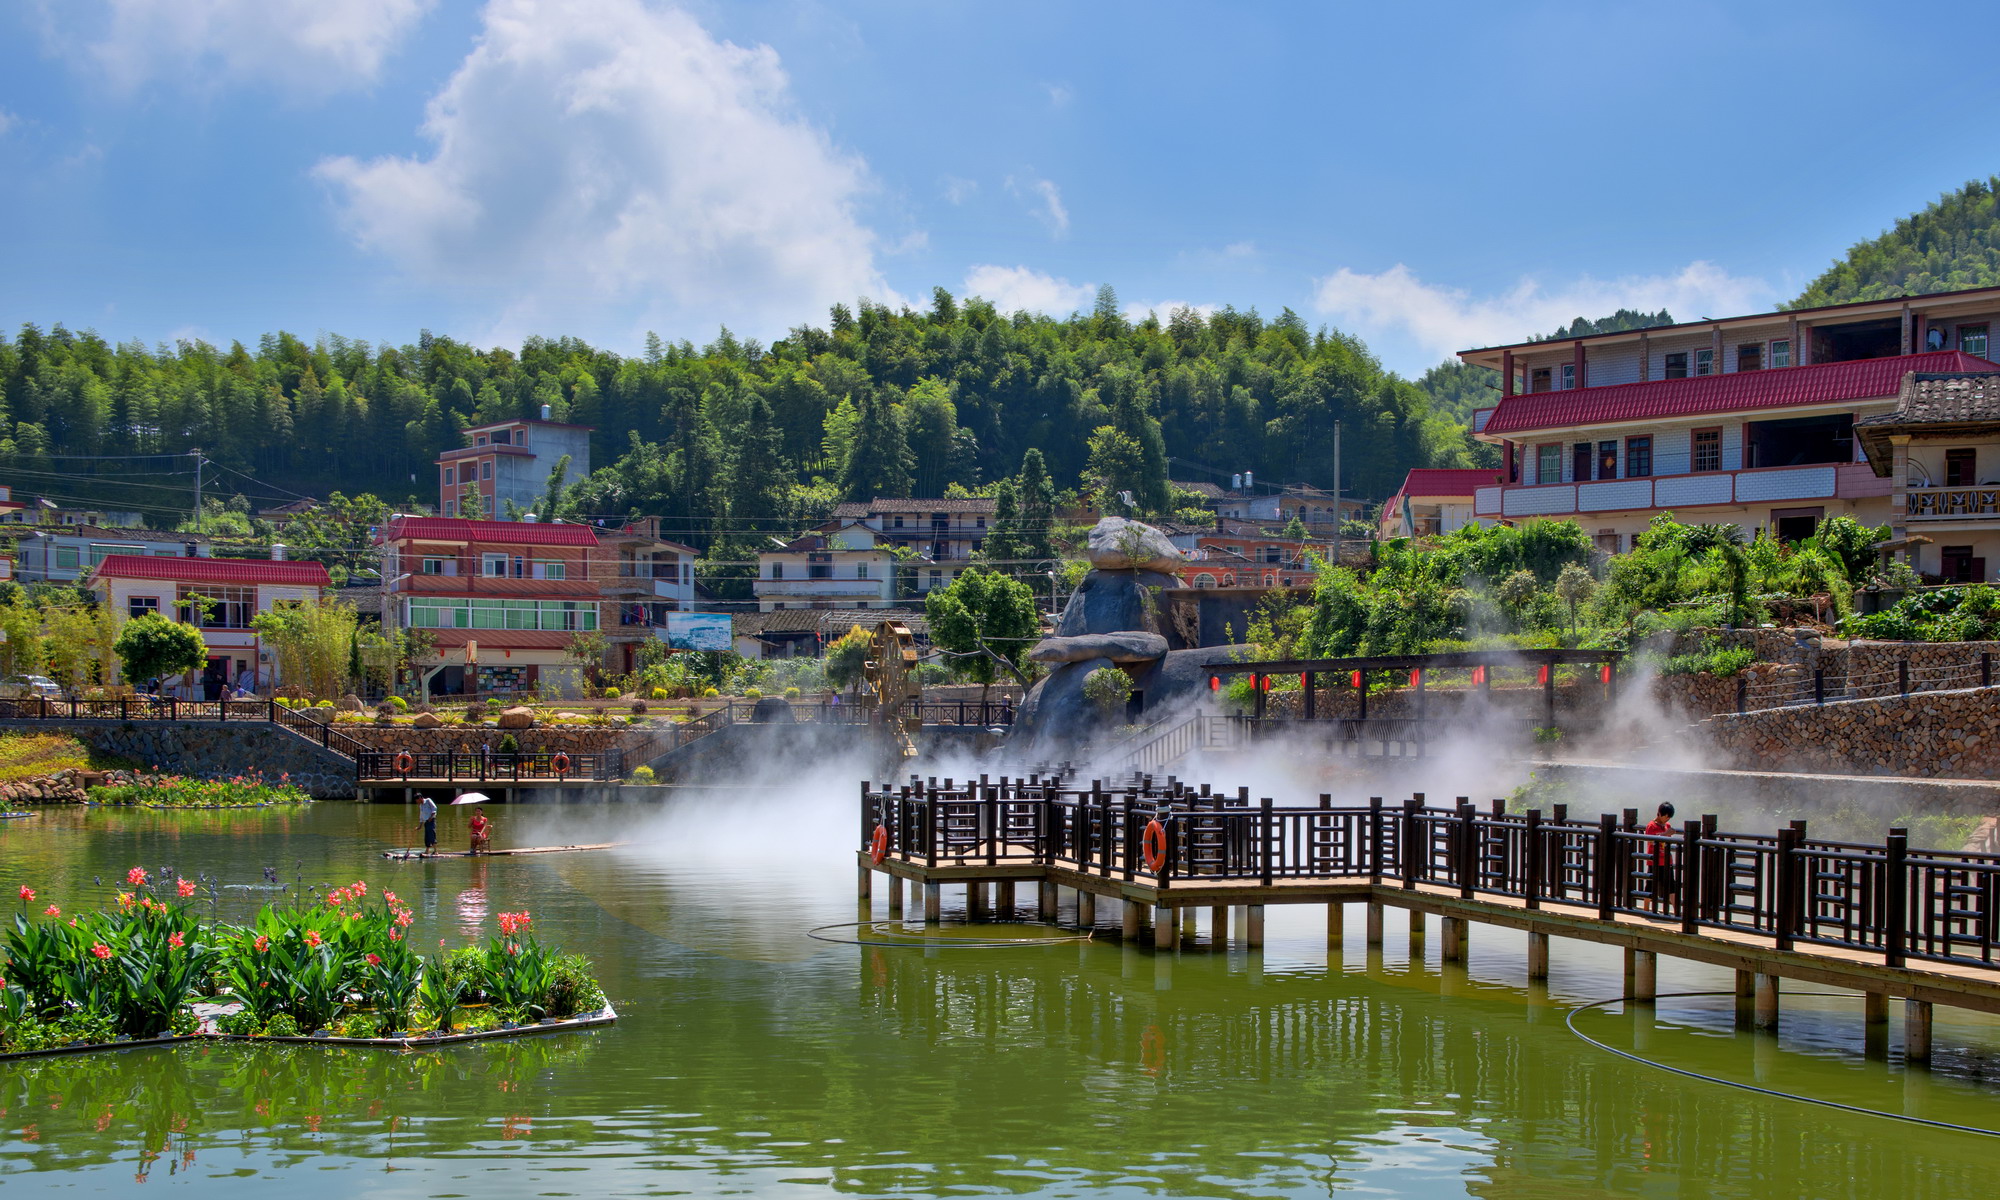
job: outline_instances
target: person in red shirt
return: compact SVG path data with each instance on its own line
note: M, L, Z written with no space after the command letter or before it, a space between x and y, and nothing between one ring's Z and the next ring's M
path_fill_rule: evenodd
M1657 913L1665 913L1670 898L1678 898L1677 881L1668 843L1661 841L1646 844L1651 863L1651 886L1652 910ZM1671 836L1674 832L1672 820L1675 814L1674 806L1669 802L1659 804L1655 817L1644 827L1644 833L1650 836Z

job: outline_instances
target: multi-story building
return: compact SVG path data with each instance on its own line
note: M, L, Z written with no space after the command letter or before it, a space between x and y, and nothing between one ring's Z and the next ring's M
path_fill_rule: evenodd
M1365 515L1367 505L1356 499L1337 499L1331 491L1308 485L1296 484L1285 486L1278 496L1278 520L1283 525L1296 518L1312 533L1318 536L1330 536L1341 519L1359 519Z
M865 503L843 503L834 510L835 522L859 526L880 534L889 545L905 550L916 557L900 564L902 593L920 595L954 580L982 548L997 510L997 501L991 498L955 498L876 499Z
M109 557L123 555L162 558L210 558L212 545L205 535L129 528L106 528L84 525L56 525L34 528L19 537L17 555L17 579L23 583L45 582L75 583L85 578L91 570Z
M895 573L898 563L889 538L862 523L843 524L837 521L759 555L759 572L753 590L761 612L791 609L868 609L893 607L895 596Z
M107 555L90 570L87 584L111 611L126 619L155 613L198 626L208 649L207 665L198 678L186 678L179 688L191 698L213 699L243 683L260 692L274 683L275 663L252 624L254 615L286 603L317 603L331 579L321 563L120 554Z
M1311 589L1317 580L1317 562L1330 556L1330 544L1317 540L1299 540L1266 533L1252 522L1224 520L1216 532L1200 534L1179 573L1185 585L1195 588Z
M658 518L641 518L614 530L598 530L601 559L598 573L604 602L602 627L611 645L611 669L625 673L634 669L639 644L662 637L669 627L669 614L694 610L695 602L694 566L699 553L692 547L658 537Z
M1992 581L2000 564L2000 372L1947 374L1910 372L1903 377L1893 411L1858 419L1855 431L1872 470L1890 486L1889 513L1893 545L1901 547L1907 562L1926 577L1947 582Z
M10 485L0 485L0 522L11 522L19 519L26 509L26 505L13 499Z
M428 685L430 694L513 693L544 687L572 695L580 683L580 668L567 653L575 634L598 630L603 599L597 533L585 525L396 516L383 533L386 627L424 630L434 637L443 663Z
M1384 539L1442 535L1473 524L1491 525L1493 520L1475 514L1475 495L1481 487L1499 486L1504 480L1504 474L1496 469L1457 469L1419 468L1410 470L1398 491L1385 502L1378 520L1378 536Z
M540 420L518 419L471 427L466 432L467 444L439 455L439 513L448 518L492 519L503 513L509 500L524 511L532 511L546 492L551 471L564 455L570 458L565 478L574 482L590 472L590 427Z
M1867 465L1855 436L1856 421L1893 411L1905 374L1971 374L1998 369L1986 359L1993 322L2000 319L2000 289L1991 288L1761 314L1461 352L1463 360L1499 371L1502 399L1474 415L1475 435L1502 448L1502 480L1475 491L1474 515L1503 520L1548 516L1577 519L1605 550L1625 549L1653 516L1667 511L1689 521L1736 524L1789 540L1809 536L1820 519L1845 514L1874 525L1888 522L1893 485Z

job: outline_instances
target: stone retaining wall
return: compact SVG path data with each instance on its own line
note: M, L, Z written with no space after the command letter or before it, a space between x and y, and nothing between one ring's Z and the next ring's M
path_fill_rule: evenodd
M2000 687L1970 689L1856 700L1713 717L1696 727L1699 735L1743 769L1796 771L1937 778L1989 779L2000 772Z
M273 779L284 773L316 799L352 798L356 773L353 762L268 722L128 722L111 720L66 722L0 721L0 729L70 735L100 750L135 760L142 769L170 772L203 779L228 778L254 769Z
M653 732L639 727L597 727L585 726L506 730L482 727L448 726L424 731L405 726L335 725L334 730L372 750L388 753L407 751L412 753L474 751L484 744L497 752L502 738L512 733L521 752L597 753L610 748L631 751Z

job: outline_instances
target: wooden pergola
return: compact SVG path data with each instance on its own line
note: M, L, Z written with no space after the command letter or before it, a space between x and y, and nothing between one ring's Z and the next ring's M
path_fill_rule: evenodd
M1479 687L1490 688L1493 668L1534 668L1543 689L1546 723L1555 724L1555 683L1557 666L1597 666L1609 700L1615 693L1615 679L1625 651L1572 649L1511 649L1341 658L1258 660L1211 665L1208 669L1210 676L1252 675L1256 718L1265 719L1266 677L1299 674L1303 685L1303 720L1316 719L1315 696L1318 675L1378 671L1408 672L1417 694L1419 720L1423 719L1425 686L1432 670L1468 670ZM1359 720L1367 721L1367 690L1362 688L1359 695Z

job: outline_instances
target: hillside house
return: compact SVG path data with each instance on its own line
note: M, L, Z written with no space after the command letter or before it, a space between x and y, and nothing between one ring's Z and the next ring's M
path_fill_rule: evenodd
M274 656L263 646L251 620L255 615L283 604L317 603L331 581L321 563L120 554L107 555L87 575L87 585L111 611L127 619L156 613L200 627L209 657L198 679L186 680L184 693L193 698L214 699L244 683L254 691L266 691L276 681Z
M566 454L570 459L565 478L572 483L590 474L590 427L546 420L518 419L471 427L466 432L467 445L442 452L436 461L439 472L439 513L445 517L490 520L503 513L509 500L525 512L532 512L546 492L551 471Z
M1378 536L1384 539L1442 535L1470 525L1492 525L1494 519L1477 516L1474 507L1477 490L1502 484L1505 475L1496 469L1411 469L1397 493L1386 500L1378 520Z
M1689 521L1730 523L1790 540L1805 538L1823 518L1847 514L1872 525L1889 522L1893 485L1869 466L1855 435L1856 422L1894 410L1905 374L1974 374L2000 369L1986 359L1992 326L2000 317L2000 287L1761 314L1461 352L1464 361L1500 372L1499 404L1474 414L1475 436L1502 448L1502 480L1475 491L1474 515L1501 521L1543 516L1577 519L1605 551L1627 549L1653 516L1667 511Z
M1890 486L1889 523L1912 568L1939 582L1991 582L2000 568L2000 371L1964 373L1908 373L1902 379L1894 410L1858 419L1855 429L1871 469Z
M607 665L614 671L629 672L634 669L640 644L662 637L669 626L669 614L693 611L695 604L695 564L699 554L694 548L658 536L658 518L642 518L613 530L599 529L598 534L602 562L599 574L604 605L602 627L609 641L612 661Z
M876 609L892 607L894 600L894 573L898 564L889 538L862 523L842 524L836 521L761 554L753 591L761 612L795 609Z
M210 540L204 535L132 528L108 528L85 525L61 525L34 528L21 534L17 546L17 578L20 582L78 583L110 556L121 555L163 558L206 558L212 555Z

